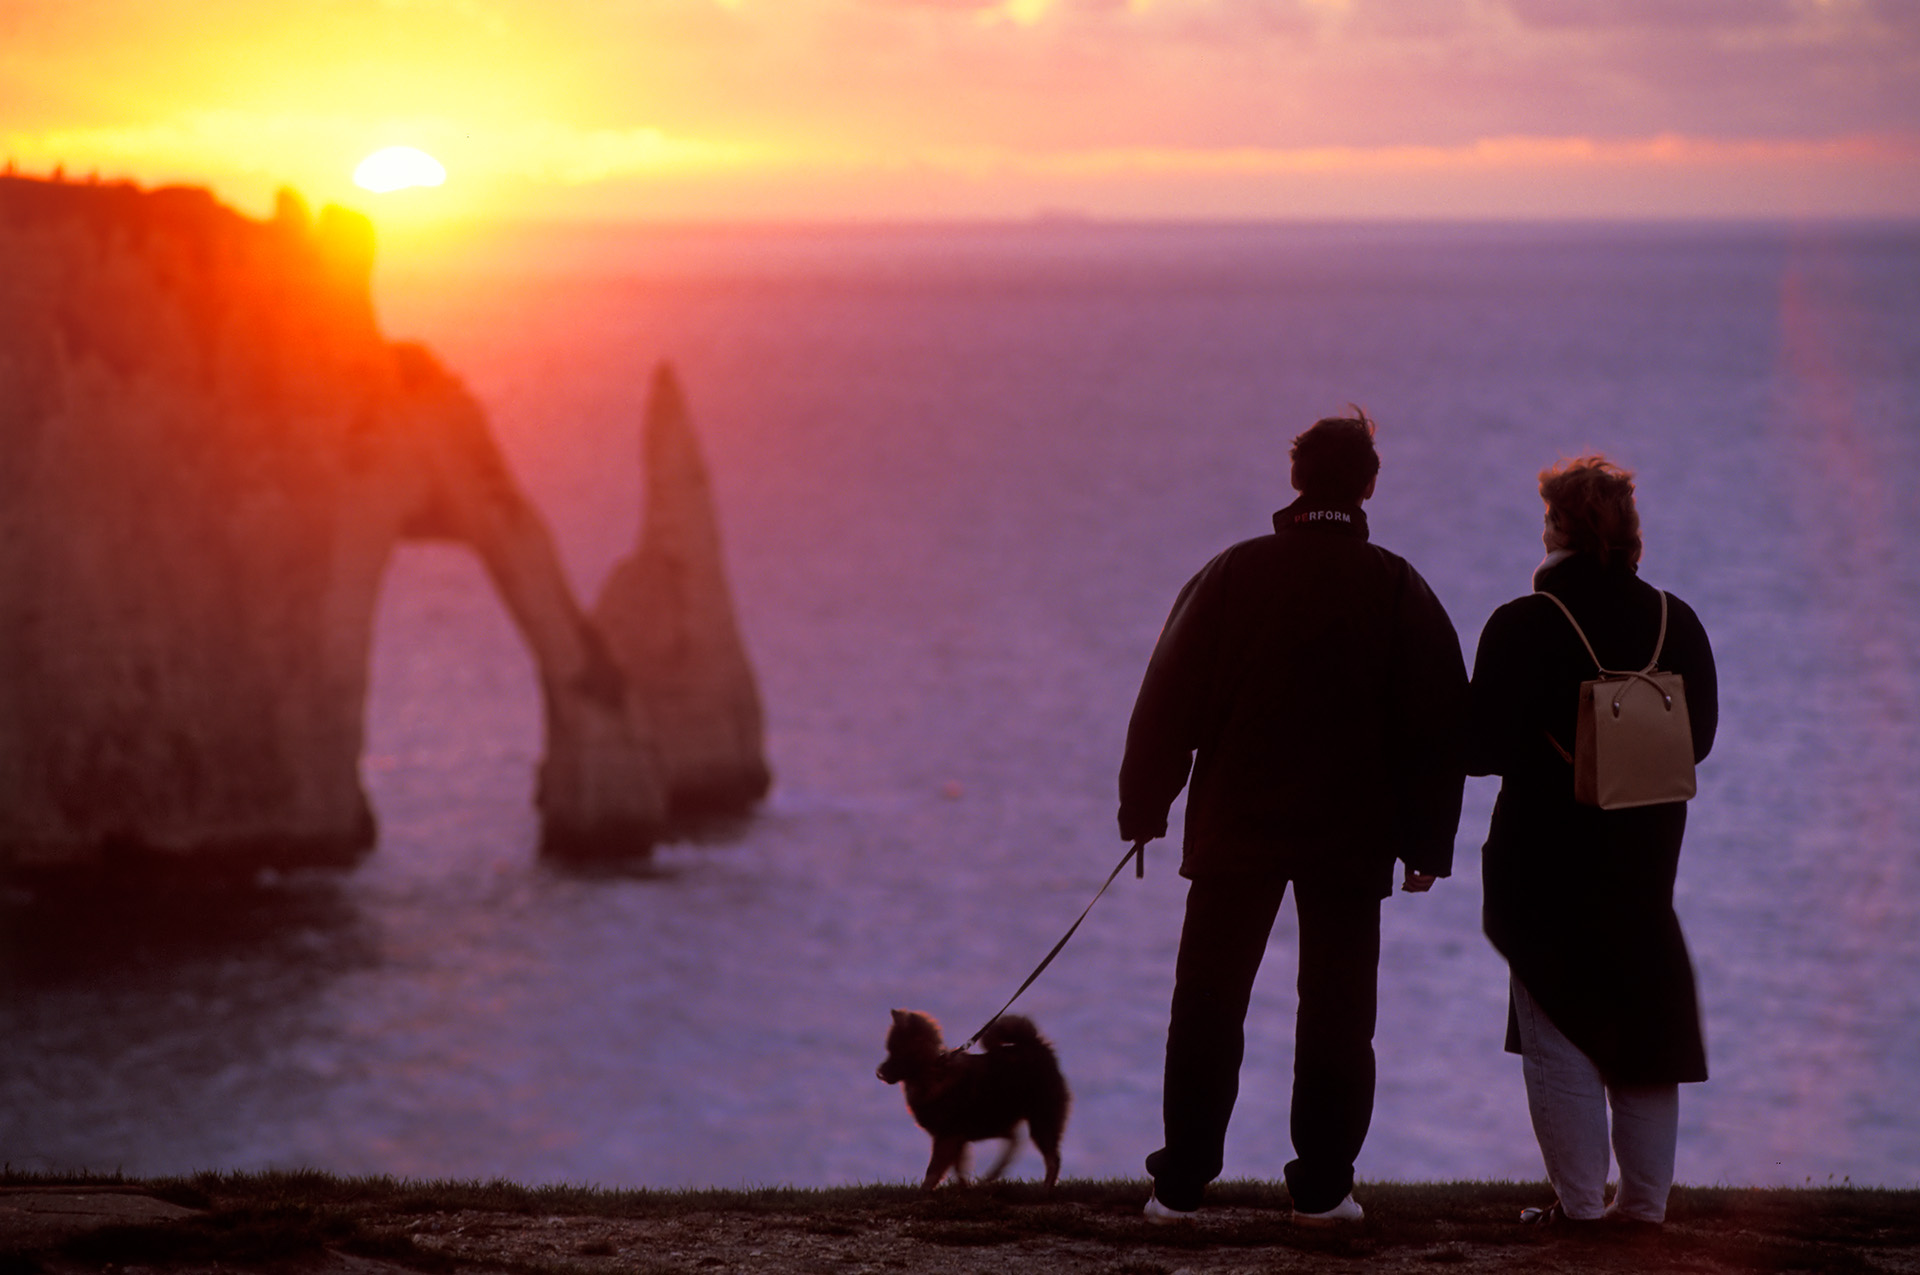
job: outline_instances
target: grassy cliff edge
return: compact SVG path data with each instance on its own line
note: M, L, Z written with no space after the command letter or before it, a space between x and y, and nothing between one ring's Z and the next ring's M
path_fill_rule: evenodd
M924 1191L897 1183L827 1188L648 1190L339 1177L315 1172L217 1173L150 1179L0 1173L0 1275L143 1268L175 1273L229 1271L616 1272L693 1275L732 1269L808 1275L862 1271L955 1272L1023 1268L1108 1275L1170 1275L1177 1271L1412 1271L1453 1264L1479 1271L1700 1272L1773 1271L1920 1272L1920 1191L1833 1186L1786 1188L1680 1187L1664 1228L1522 1226L1517 1211L1549 1198L1543 1183L1368 1183L1355 1191L1368 1210L1364 1224L1330 1232L1292 1224L1284 1186L1254 1180L1217 1183L1197 1223L1154 1227L1139 1217L1145 1182L1065 1180L1052 1192L1025 1182Z

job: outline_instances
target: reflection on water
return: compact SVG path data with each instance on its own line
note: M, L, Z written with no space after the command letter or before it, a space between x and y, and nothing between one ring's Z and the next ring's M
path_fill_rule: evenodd
M276 880L192 899L130 894L98 907L8 907L0 1022L0 1157L16 1166L173 1171L311 1165L338 1171L659 1185L910 1180L926 1155L896 1091L872 1079L890 1007L927 1009L962 1039L1002 1002L1084 905L1116 858L1112 777L1138 673L1176 588L1217 547L1260 531L1285 492L1284 438L1313 415L1357 399L1385 423L1375 536L1423 568L1471 645L1484 615L1523 588L1540 549L1532 473L1556 456L1599 445L1640 471L1649 578L1686 596L1707 622L1723 669L1723 732L1692 812L1678 898L1701 978L1714 1080L1684 1093L1680 1177L1691 1182L1920 1181L1920 922L1917 674L1920 478L1920 245L1910 236L1713 231L1050 231L884 234L842 255L827 232L689 247L658 231L590 270L551 254L464 291L445 278L388 278L387 328L427 339L470 378L587 595L634 535L640 476L607 458L633 456L646 367L676 357L711 457L744 630L763 679L777 787L767 811L730 842L669 848L633 874L565 875L539 865L530 797L541 727L531 665L471 558L436 546L400 555L382 603L364 772L383 826L378 852L351 876ZM1385 1178L1539 1176L1516 1063L1502 1053L1504 974L1478 932L1477 848L1493 792L1471 786L1453 880L1386 906L1378 1109L1360 1173ZM1160 1051L1182 895L1169 846L1153 846L1145 882L1124 875L1021 1005L1055 1041L1077 1098L1063 1153L1069 1175L1133 1175L1158 1138ZM1256 998L1228 1172L1275 1177L1285 1161L1293 932L1287 911Z

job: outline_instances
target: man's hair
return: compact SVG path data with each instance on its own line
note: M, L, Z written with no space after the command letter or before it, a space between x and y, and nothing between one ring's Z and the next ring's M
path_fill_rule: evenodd
M1358 504L1381 466L1374 442L1375 424L1359 407L1350 405L1352 416L1321 419L1293 440L1291 451L1293 486L1306 497L1343 503Z
M1637 565L1643 550L1632 473L1614 464L1598 453L1561 461L1540 473L1540 493L1569 550L1591 555L1605 565Z

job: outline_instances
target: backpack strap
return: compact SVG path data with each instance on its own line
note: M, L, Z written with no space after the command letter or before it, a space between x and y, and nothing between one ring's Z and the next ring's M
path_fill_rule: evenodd
M1645 681L1656 689L1669 711L1672 706L1671 696L1650 676L1655 670L1666 632L1668 612L1668 595L1662 590L1660 626L1652 658L1642 670L1611 670L1601 664L1589 641L1567 606L1553 593L1536 590L1537 595L1548 597L1559 609L1574 629L1601 676ZM1615 716L1620 714L1620 695L1624 694L1624 686L1613 700L1612 708Z
M1668 594L1661 590L1660 597L1661 605L1659 630L1651 659L1641 672L1650 673L1655 670L1662 650L1667 629L1668 613Z
M1553 593L1536 589L1536 595L1547 597L1562 613L1573 628L1593 662L1598 672L1604 675L1612 671L1605 668L1600 662L1584 632L1566 605Z
M1668 621L1668 594L1664 591L1660 591L1660 623L1652 656L1647 664L1640 670L1611 670L1602 665L1580 625L1564 602L1550 592L1536 589L1536 595L1547 597L1563 614L1578 636L1599 673L1603 675L1628 676L1649 674L1655 670L1664 644Z

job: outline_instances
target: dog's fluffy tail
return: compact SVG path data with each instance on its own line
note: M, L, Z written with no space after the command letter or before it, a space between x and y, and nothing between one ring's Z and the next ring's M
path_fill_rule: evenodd
M981 1036L980 1043L984 1050L1012 1046L1044 1044L1033 1021L1022 1015L1003 1015L988 1026Z

